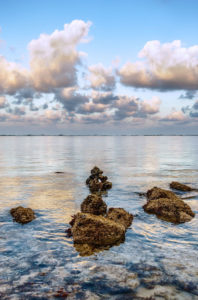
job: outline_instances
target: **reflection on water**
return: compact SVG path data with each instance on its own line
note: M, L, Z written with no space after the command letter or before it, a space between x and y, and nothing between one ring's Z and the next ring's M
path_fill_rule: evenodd
M198 223L198 197L195 192L185 194L194 197L185 200L192 208L196 215L191 222L177 226L160 220L153 215L146 215L141 207L145 202L144 197L139 197L136 192L143 192L155 185L166 188L173 179L198 187L198 161L197 157L198 137L0 137L0 224L1 228L0 241L0 299L53 299L56 292L63 287L69 294L68 299L137 299L134 297L162 297L159 299L197 299L198 295L198 235L197 231ZM87 196L88 192L84 182L88 175L90 169L97 164L108 176L113 183L113 189L103 198L109 206L122 207L135 215L131 229L127 231L125 243L119 245L98 253L89 257L81 257L73 246L72 240L65 237L65 230L68 226L71 215L78 211L82 200ZM36 213L36 220L24 226L13 222L9 212L9 208L19 205L33 208ZM54 174L60 170L65 174Z

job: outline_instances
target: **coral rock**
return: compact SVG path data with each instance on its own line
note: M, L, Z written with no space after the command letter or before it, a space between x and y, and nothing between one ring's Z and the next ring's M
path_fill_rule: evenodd
M133 215L129 213L122 208L109 208L107 215L107 219L108 218L116 222L117 224L117 222L125 227L126 230L132 223L133 219Z
M81 244L86 244L98 246L104 246L113 245L119 242L124 241L125 233L125 228L124 226L102 216L98 216L90 214L78 213L75 218L75 222L72 228L72 231L74 243Z
M81 207L81 211L84 213L88 213L96 215L102 215L106 214L107 209L107 205L106 204L102 199L101 197L94 194L90 194L92 195L88 195L86 199L82 202Z
M170 183L170 188L186 192L187 191L193 191L193 188L190 187L184 184L178 183L180 182L174 182L174 181Z
M147 194L148 201L143 207L144 210L148 213L155 214L160 218L166 221L167 221L178 224L178 223L182 223L190 221L194 216L195 215L192 211L189 205L185 203L182 199L175 195L173 192L162 189L155 187L154 188L148 191Z
M110 188L112 188L112 183L108 181L107 181L103 183L102 186L102 190L112 189Z
M24 224L31 222L34 218L35 219L34 211L30 208L26 208L19 206L20 207L12 208L10 211L11 214L14 220L19 223Z

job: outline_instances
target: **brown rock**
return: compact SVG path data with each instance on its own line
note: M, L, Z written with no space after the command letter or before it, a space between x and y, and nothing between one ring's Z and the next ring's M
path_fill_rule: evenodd
M87 244L97 246L108 246L113 245L124 240L125 234L125 228L124 226L102 216L98 216L90 214L78 213L76 215L75 222L72 228L72 232L74 243L81 244Z
M180 198L177 195L171 191L163 189L157 187L153 187L153 188L147 191L146 195L148 200L152 200L161 198L178 199Z
M122 208L109 208L107 215L107 219L108 218L124 226L126 230L132 223L133 219L133 215L129 213Z
M96 166L91 170L91 174L93 175L97 175L98 176L104 172L101 170Z
M113 188L112 187L112 183L108 181L106 181L102 184L102 188L100 189L105 190Z
M184 184L178 183L180 182L174 182L174 181L170 183L170 188L186 192L187 191L193 191L193 188L190 187Z
M148 191L147 193L147 197L148 201L147 202L143 207L144 210L149 213L155 214L160 218L167 221L174 223L183 223L189 221L193 218L195 214L192 211L189 205L187 204L180 198L172 192L170 191L154 187L154 188Z
M100 191L102 187L102 183L97 180L99 179L93 178L95 179L91 179L89 182L89 188L92 193Z
M19 223L24 224L31 222L31 221L36 218L35 217L34 211L30 208L25 208L21 206L15 208L12 208L10 211L11 214L14 220Z
M103 198L95 194L90 194L92 195L88 195L86 199L82 202L81 207L81 212L86 213L88 213L96 215L105 215L107 210L107 206L105 202L101 199Z

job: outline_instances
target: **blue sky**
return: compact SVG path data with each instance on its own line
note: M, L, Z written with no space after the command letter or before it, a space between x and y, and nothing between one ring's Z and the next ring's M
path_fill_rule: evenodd
M61 0L23 1L0 1L0 134L14 133L19 134L27 133L66 134L167 134L192 134L197 133L198 111L198 98L197 94L198 84L198 37L197 33L198 23L197 13L198 9L198 0L184 0L94 1L65 1ZM42 57L38 54L41 48Z

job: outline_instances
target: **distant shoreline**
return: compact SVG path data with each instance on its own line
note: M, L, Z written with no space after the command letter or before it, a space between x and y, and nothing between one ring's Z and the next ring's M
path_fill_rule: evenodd
M109 136L107 137L113 136L111 137L125 136L127 137L132 136L136 136L140 137L147 136L160 136L164 137L185 136L189 137L192 136L198 136L198 134L185 135L181 134L165 135L161 134L151 135L153 134L136 135L130 134L110 135L99 135L95 134L91 135L68 135L70 134L66 135L62 134L53 135L37 134L39 135L33 134L16 135L14 134L0 134L0 137L47 137L51 136L56 137L79 137L83 136L90 137L104 137Z

